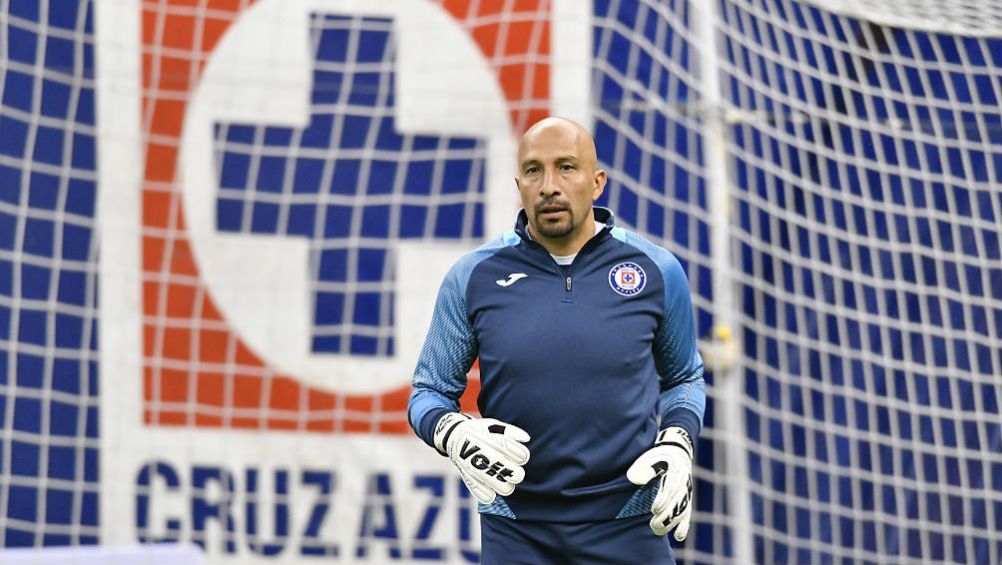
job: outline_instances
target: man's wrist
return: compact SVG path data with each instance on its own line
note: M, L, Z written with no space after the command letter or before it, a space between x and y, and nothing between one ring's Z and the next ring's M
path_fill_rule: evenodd
M660 431L656 438L654 447L676 447L684 451L692 460L694 452L694 441L692 437L684 428L677 426L671 426Z
M421 420L418 432L420 437L430 446L437 449L435 445L434 432L441 418L453 411L443 407L439 407L429 411Z
M460 425L473 419L471 416L460 412L449 412L438 419L434 433L434 444L436 448L442 455L446 456L450 455L449 451L450 439Z

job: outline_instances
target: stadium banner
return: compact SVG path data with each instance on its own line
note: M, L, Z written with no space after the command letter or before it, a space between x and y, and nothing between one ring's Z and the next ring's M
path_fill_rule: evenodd
M587 121L590 15L568 0L535 6L480 6L477 1L374 0L300 0L216 1L197 8L186 1L117 0L95 3L101 236L100 537L103 546L174 542L200 545L211 563L478 561L479 529L475 504L449 463L413 435L405 418L410 379L442 277L454 259L512 223L518 200L513 178L515 140L532 121L553 112ZM463 407L475 411L476 368Z

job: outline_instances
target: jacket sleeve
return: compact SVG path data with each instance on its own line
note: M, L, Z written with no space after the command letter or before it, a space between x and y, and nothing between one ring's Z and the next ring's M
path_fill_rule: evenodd
M665 280L665 312L661 325L656 333L653 348L657 370L660 378L660 400L661 428L680 426L687 430L693 438L697 437L702 428L706 399L703 363L697 347L697 340L691 295L688 280L680 263L670 252L665 251L658 262Z
M478 354L478 344L468 316L465 294L469 276L468 262L462 260L450 269L439 290L432 319L413 377L413 387L408 404L408 419L416 434L429 445L434 446L433 438L435 425L444 414L459 410L459 399L467 386L467 374Z

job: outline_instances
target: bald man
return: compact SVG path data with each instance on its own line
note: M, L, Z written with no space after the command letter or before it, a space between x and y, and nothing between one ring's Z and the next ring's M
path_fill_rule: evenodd
M675 540L683 541L690 527L693 443L701 430L705 404L703 365L697 349L690 290L680 263L670 252L634 233L614 225L612 211L594 205L606 186L606 172L598 167L595 143L585 127L564 118L547 118L533 125L519 142L516 184L522 203L514 228L460 259L442 282L426 341L415 370L408 418L417 435L453 462L477 502L481 517L482 563L675 563L666 533L674 529ZM479 417L459 412L459 399L466 387L466 375L478 355L480 359Z

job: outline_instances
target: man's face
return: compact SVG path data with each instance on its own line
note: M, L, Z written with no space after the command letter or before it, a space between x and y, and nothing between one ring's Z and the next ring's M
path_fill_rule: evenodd
M597 169L593 143L587 133L568 121L552 120L530 130L520 143L518 156L519 168L516 184L527 215L532 236L545 246L569 254L576 253L592 234L592 204L601 195L605 182L605 172Z

